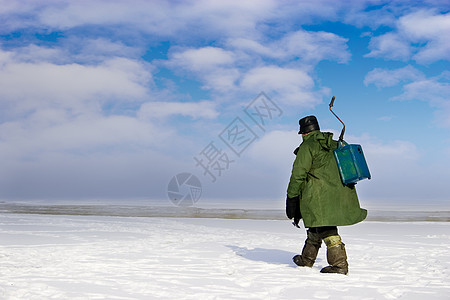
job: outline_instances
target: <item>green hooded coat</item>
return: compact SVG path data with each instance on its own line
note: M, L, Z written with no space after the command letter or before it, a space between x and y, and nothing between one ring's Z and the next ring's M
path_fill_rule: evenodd
M344 185L341 180L337 164L332 151L338 147L338 142L332 139L333 134L316 130L307 135L303 136L303 141L300 145L294 162L287 193L288 197L292 198L298 196L300 200L300 209L305 227L336 226L352 225L362 221L366 218L368 212L364 209L361 210L355 188Z

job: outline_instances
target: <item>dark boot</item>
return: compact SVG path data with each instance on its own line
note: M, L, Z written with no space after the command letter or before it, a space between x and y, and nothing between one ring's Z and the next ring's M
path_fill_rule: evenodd
M324 267L321 271L321 273L335 273L342 274L346 275L348 272L348 268L347 257L345 249L345 244L341 242L340 236L333 236L323 239L327 245L327 260L330 266Z
M313 233L309 231L308 232L308 237L303 248L302 253L301 255L297 255L293 257L293 259L294 263L298 266L305 267L312 267L314 263L318 253L322 241L318 235L317 233Z

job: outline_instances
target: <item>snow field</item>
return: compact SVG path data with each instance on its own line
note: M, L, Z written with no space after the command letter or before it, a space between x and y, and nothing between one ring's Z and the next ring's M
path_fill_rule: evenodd
M450 223L440 222L365 222L352 226L339 228L349 259L349 275L321 274L320 269L327 265L324 243L313 268L298 268L292 262L292 257L301 251L306 234L304 229L296 229L288 221L268 220L142 218L35 215L3 214L0 218L0 299L7 299L383 299L449 299L450 241Z

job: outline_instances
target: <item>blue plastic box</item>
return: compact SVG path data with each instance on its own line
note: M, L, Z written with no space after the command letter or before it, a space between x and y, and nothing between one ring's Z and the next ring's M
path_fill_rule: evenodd
M336 160L343 184L345 185L355 183L361 180L366 179L370 179L371 177L364 155L361 146L357 144L348 144L343 142L344 146L340 145L338 149L334 150L334 155Z

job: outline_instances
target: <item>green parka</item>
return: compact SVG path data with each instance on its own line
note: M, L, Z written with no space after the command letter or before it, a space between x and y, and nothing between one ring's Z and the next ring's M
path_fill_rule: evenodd
M332 151L338 147L338 142L332 139L333 134L328 132L322 132L316 130L307 135L303 136L303 141L300 145L294 162L287 193L288 197L292 198L298 196L300 200L300 209L305 227L336 226L352 225L362 221L366 218L368 212L364 209L361 210L355 188L343 185L339 173L338 167Z

